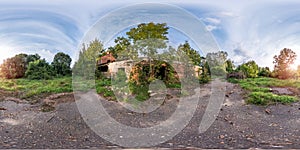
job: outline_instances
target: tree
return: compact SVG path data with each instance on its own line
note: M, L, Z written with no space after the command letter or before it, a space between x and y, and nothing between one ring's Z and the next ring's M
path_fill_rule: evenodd
M21 78L25 76L25 73L28 67L28 65L29 63L38 59L40 59L39 55L35 54L36 55L18 54L13 57L6 59L0 67L1 69L1 73L4 78L10 79ZM34 59L35 58L37 59Z
M228 59L229 60L226 60L225 64L226 68L226 72L229 73L235 72L234 71L234 69L235 67L232 60Z
M11 79L22 78L24 76L25 68L25 63L24 59L21 58L23 57L18 57L14 56L16 57L9 58L5 60L1 66L1 70L3 77L7 79Z
M279 55L278 56L276 55L274 56L274 60L273 62L275 66L274 67L274 71L279 79L287 79L291 77L292 76L292 72L290 67L294 62L297 56L295 52L290 49L286 48L282 49L284 50L281 50Z
M228 56L227 52L221 51L214 53L208 53L206 57L206 61L208 62L211 74L211 75L216 76L225 76L226 74L226 64L227 56Z
M103 45L98 39L96 39L92 41L87 45L83 44L82 50L80 51L78 60L75 62L73 70L76 75L83 77L87 79L90 79L95 76L95 72L97 60L104 52Z
M147 57L148 57L149 62L150 66L150 76L154 75L151 63L151 59L157 54L157 50L167 48L167 44L168 36L167 38L168 30L169 29L165 23L155 23L151 22L149 23L144 23L140 24L135 28L129 29L131 30L126 33L128 37L128 38L133 44L133 48L134 50L138 50L139 53Z
M238 71L242 71L246 76L246 77L251 78L259 77L258 76L259 69L258 71L258 66L255 61L251 60L253 61L248 61L248 62L241 65L237 68Z
M45 59L41 59L43 60L37 60L33 62L30 62L27 70L25 74L25 75L28 79L35 80L39 80L43 79L45 80L50 79L52 78L54 73L53 74L53 70L51 66L51 65L48 64Z
M259 71L258 76L267 77L271 77L271 72L269 68L270 67L259 67Z
M201 57L199 53L191 47L189 43L188 44L188 40L187 42L186 40L184 44L180 44L178 48L178 50L180 50L184 52L185 52L185 53L190 59L193 64L199 66L201 63Z
M57 53L54 57L53 62L51 64L53 68L54 73L58 76L63 76L70 75L71 73L71 66L70 68L71 62L72 60L70 56L64 53L61 52Z
M32 55L28 55L26 58L26 63L28 68L29 63L32 62L36 61L37 60L41 59L41 57L37 54L30 54Z

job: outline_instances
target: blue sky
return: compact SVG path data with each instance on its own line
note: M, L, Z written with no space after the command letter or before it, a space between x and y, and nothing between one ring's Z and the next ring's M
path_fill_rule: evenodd
M272 67L273 56L285 47L290 48L300 55L300 3L295 0L264 0L263 2L259 0L252 0L251 2L244 0L221 0L199 1L189 0L182 2L175 0L140 1L136 0L116 0L112 1L104 0L90 0L86 1L76 0L53 0L49 1L33 0L0 0L0 63L7 57L11 57L19 53L38 53L48 61L51 62L55 53L60 52L68 53L74 59L78 51L78 47L84 35L92 26L99 19L111 11L127 5L146 2L155 2L171 4L178 6L188 11L199 18L205 25L207 30L211 32L218 43L220 49L228 52L230 57L238 64L253 59L261 66L267 66ZM185 40L185 38L177 38L173 40ZM297 59L297 64L300 64L300 59Z

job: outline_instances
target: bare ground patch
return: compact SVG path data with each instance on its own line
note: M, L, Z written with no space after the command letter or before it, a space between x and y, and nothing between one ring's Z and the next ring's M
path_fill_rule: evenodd
M201 98L196 113L186 128L172 139L153 148L175 148L179 149L190 148L284 148L300 148L300 119L300 104L296 103L285 105L280 104L268 106L245 105L243 97L245 93L238 85L227 83L226 85L227 93L222 107L217 119L213 124L206 132L199 134L198 128L211 94L210 88L210 84L205 85L200 88ZM0 148L96 148L107 149L122 148L104 140L93 132L85 123L79 113L72 94L49 96L47 102L56 108L50 112L41 112L40 104L33 105L8 101L0 102L0 106L7 110L0 110ZM110 115L121 123L135 127L147 127L152 126L168 118L176 107L176 98L175 96L165 102L161 108L150 114L144 114L134 113L124 108L116 102L101 100Z

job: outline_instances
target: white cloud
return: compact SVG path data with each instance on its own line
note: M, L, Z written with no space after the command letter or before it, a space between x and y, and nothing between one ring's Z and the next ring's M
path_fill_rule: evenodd
M242 62L249 59L257 60L258 65L273 67L272 60L274 55L279 53L280 50L285 47L291 47L297 52L300 58L300 39L300 31L299 24L300 16L299 3L295 0L279 1L281 0L267 0L262 2L258 0L250 1L245 1L235 0L228 2L227 0L199 1L190 0L182 2L174 0L169 0L159 1L157 0L153 2L174 4L186 8L191 8L195 9L194 13L204 22L208 31L218 31L215 35L220 39L224 39L224 43L220 43L222 49L226 50L236 62ZM36 0L29 0L25 2L14 0L9 1L1 1L0 4L0 32L0 53L1 51L0 63L4 57L3 53L7 56L12 56L17 53L24 52L34 52L43 53L43 57L47 57L47 61L52 61L54 53L59 51L63 51L74 57L77 52L77 46L81 45L79 42L86 31L100 18L108 12L121 7L132 4L141 2L137 0L119 0L111 1L105 0L100 2L97 0L92 0L88 2L77 0L71 2L66 0L55 0L47 2ZM25 7L27 11L32 9L42 12L46 12L50 15L56 13L59 17L48 20L42 19L45 17L36 12L36 19L23 20L19 21L17 19L23 17L13 16L16 14L25 15L26 11L16 11ZM72 24L77 27L76 31L68 30L68 28L61 28ZM237 47L245 52L242 56L233 52ZM11 16L4 14L10 9L16 9ZM15 29L24 28L29 29L25 32L13 31ZM202 10L203 6L210 6L205 8L208 10ZM29 42L30 37L35 41ZM74 35L70 33L78 33L78 35ZM8 50L14 47L14 51ZM63 20L56 20L59 18ZM222 31L222 34L218 32Z
M206 18L204 18L203 21L208 23L217 25L221 23L221 20L216 18L208 17Z
M219 27L212 25L207 25L206 28L208 31L212 31L217 29Z

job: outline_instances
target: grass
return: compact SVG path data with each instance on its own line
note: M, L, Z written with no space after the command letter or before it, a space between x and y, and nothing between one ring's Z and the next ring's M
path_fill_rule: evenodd
M284 95L280 95L274 94L270 91L270 87L291 87L295 88L300 89L300 80L296 80L292 79L288 80L281 80L273 78L249 78L241 80L235 79L228 79L229 82L238 84L244 89L250 92L247 96L247 102L251 104L262 105L268 105L276 103L280 103L285 104L292 103L298 101L299 98L295 96Z
M18 98L30 100L35 97L39 98L41 96L60 93L69 92L73 92L72 83L72 77L65 77L61 78L56 78L49 80L40 80L18 79L0 79L0 90L15 92L14 97L16 94ZM110 100L117 100L111 87L112 83L111 84L111 79L100 79L95 81L91 80L87 81L75 80L78 81L76 89L82 91L84 91L95 88L92 86L96 85L96 92L102 96ZM150 98L148 91L149 87L148 86L138 85L129 84L130 94L135 97L139 101L144 101ZM174 83L172 84L166 84L167 88L171 88L180 89L182 84L178 83Z
M64 78L58 78L50 80L39 80L19 79L10 80L4 79L0 79L0 89L3 90L16 92L21 93L19 97L19 98L23 98L25 99L47 93L48 94L62 93L65 92L71 92L73 91L72 86L72 81L71 77L66 77Z

